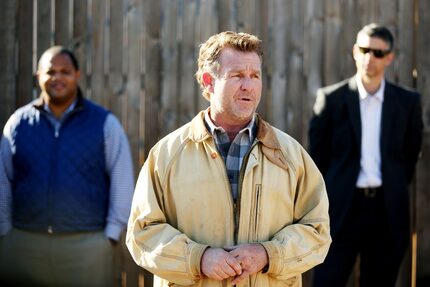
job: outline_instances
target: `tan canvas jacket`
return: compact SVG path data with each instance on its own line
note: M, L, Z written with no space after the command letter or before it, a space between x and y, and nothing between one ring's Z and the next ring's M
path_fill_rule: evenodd
M192 121L164 138L153 147L141 171L136 188L127 233L127 245L136 263L155 274L154 286L231 286L231 279L219 281L209 279L201 273L200 262L203 252L208 246L220 247L242 243L260 242L265 248L269 257L269 267L267 271L254 274L238 286L301 286L301 274L324 260L331 242L329 230L328 201L322 176L305 150L291 137L258 118L257 139L244 161L239 186L239 196L236 205L233 201L223 159L218 152L212 137L205 127L201 111Z

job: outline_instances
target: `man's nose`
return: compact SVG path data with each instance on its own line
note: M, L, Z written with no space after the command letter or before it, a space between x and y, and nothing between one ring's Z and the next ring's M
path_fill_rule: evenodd
M242 78L241 85L241 89L243 90L247 90L251 88L252 84L252 79L248 76L246 76Z

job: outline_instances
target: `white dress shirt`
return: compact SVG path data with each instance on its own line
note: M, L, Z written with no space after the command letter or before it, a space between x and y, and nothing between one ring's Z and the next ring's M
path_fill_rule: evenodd
M365 90L360 77L356 74L356 78L359 95L361 122L361 149L360 170L356 186L360 188L374 187L378 187L382 185L381 166L380 137L381 127L382 104L384 99L385 79L383 79L379 88L375 94L370 94Z

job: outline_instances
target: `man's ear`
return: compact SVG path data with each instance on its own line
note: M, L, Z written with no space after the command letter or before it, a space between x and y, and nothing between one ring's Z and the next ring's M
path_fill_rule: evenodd
M393 61L395 57L394 51L390 53L385 57L385 66L388 67Z
M359 54L358 50L358 46L355 44L354 43L352 50L352 55L354 60L356 60L356 56L358 52Z
M206 89L211 93L214 91L213 82L213 78L210 73L206 72L202 74L202 77L203 83Z

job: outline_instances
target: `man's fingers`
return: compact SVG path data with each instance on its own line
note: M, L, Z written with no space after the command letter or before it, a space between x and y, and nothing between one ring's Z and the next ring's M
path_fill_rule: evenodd
M249 277L249 273L246 271L242 271L244 272L240 275L236 277L232 280L232 285L236 285L237 284L248 277Z
M231 246L224 246L223 248L224 250L229 252L237 248L238 246L239 245L235 245Z
M224 270L220 268L215 271L216 275L220 277L222 279L218 279L221 280L234 276L234 273L233 275L229 275L229 273L233 273L231 267L230 270Z
M242 267L240 263L236 258L228 257L226 260L227 263L234 273L235 274L231 274L231 276L234 276L242 274Z

